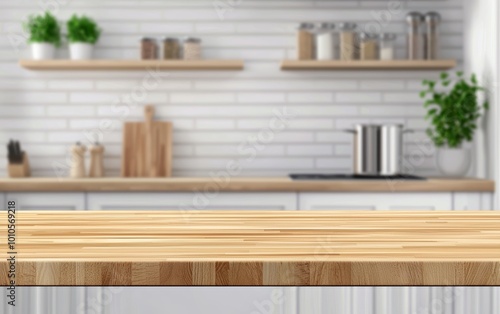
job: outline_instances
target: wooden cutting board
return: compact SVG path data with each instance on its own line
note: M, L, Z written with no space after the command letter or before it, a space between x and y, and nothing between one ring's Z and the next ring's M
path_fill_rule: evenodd
M145 122L125 122L123 130L122 177L170 177L172 174L172 122L154 121L154 106L145 106Z

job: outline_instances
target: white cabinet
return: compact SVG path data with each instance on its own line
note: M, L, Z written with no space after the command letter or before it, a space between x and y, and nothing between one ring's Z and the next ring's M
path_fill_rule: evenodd
M457 192L453 194L453 201L455 210L493 210L493 193L466 192Z
M78 193L66 193L62 192L56 193L50 193L38 192L28 193L22 192L24 193L6 193L6 200L15 200L17 204L17 209L22 210L83 210L86 208L85 203L85 193L82 192Z
M422 313L461 314L495 314L499 313L498 308L491 305L500 294L500 289L488 287L299 287L299 314L313 313L322 314L332 313L353 314L385 314L389 313L406 314Z
M104 307L103 314L161 313L189 314L196 313L212 314L231 313L257 313L280 314L296 314L290 303L295 299L288 294L294 291L294 288L284 287L219 287L215 288L205 287L142 287L140 288L124 288L112 295L111 302Z
M351 193L325 193L299 193L299 201L298 208L301 210L451 210L453 206L452 193L359 193L355 192Z
M157 192L146 193L134 192L132 193L88 193L87 200L87 208L90 210L217 210L293 210L297 209L296 193L255 193L251 192L239 193L228 192L212 194L200 192L171 193Z

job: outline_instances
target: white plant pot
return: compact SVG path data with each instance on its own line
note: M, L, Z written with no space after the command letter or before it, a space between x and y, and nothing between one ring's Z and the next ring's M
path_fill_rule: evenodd
M47 43L31 43L31 46L32 56L34 60L39 60L54 59L55 57L55 47L53 44Z
M437 154L437 166L439 171L444 175L451 177L464 177L469 170L471 163L471 149L456 148L452 148L444 147L438 149Z
M87 43L71 43L69 44L70 54L70 58L73 60L87 60L92 59L94 45Z

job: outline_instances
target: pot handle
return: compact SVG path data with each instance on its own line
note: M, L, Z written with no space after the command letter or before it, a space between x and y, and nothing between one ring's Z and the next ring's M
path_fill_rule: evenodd
M344 129L341 131L348 133L350 133L355 134L356 132L356 130L352 129Z

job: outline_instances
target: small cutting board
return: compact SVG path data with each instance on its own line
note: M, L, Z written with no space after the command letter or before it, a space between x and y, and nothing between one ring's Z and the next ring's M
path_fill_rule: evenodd
M122 177L170 177L172 173L172 122L154 121L154 107L149 105L145 107L145 122L125 122L123 129Z

